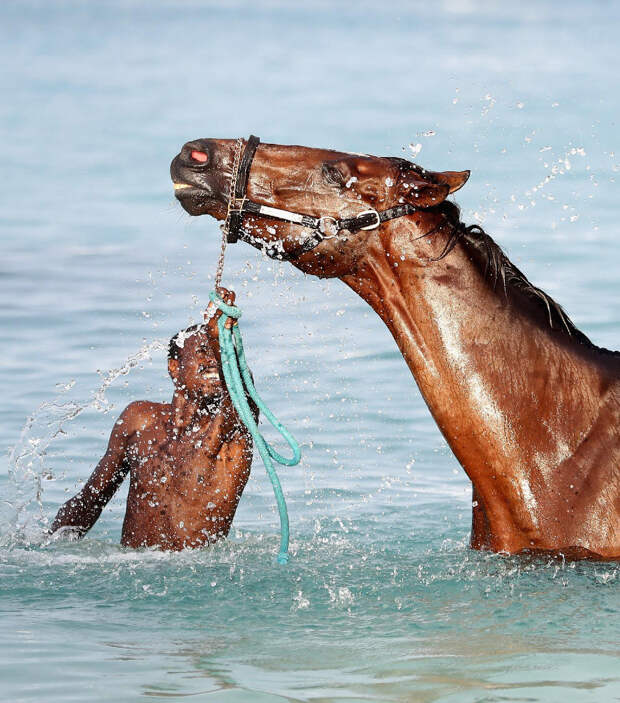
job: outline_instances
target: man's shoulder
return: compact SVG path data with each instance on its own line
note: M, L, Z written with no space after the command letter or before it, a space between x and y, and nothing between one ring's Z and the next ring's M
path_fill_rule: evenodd
M130 403L121 414L116 424L124 425L126 431L144 430L166 419L170 414L172 406L168 403L162 403L143 400L138 400Z

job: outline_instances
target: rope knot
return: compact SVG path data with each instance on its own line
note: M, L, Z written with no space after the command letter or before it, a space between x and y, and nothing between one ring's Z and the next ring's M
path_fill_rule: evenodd
M210 299L218 309L222 311L223 314L231 318L235 319L239 319L242 315L241 309L233 305L229 305L222 300L215 291L211 291L209 295Z

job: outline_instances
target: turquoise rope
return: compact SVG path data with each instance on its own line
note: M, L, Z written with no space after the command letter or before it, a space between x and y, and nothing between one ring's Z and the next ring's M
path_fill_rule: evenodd
M212 291L209 296L211 301L223 312L218 321L219 339L222 362L222 370L231 400L240 418L249 431L255 442L272 484L279 512L281 533L279 553L277 559L278 563L284 564L288 563L289 525L287 508L281 485L272 460L284 465L291 466L298 464L301 458L301 450L295 439L273 414L258 394L252 380L245 356L239 324L235 324L232 329L225 328L228 318L238 320L242 314L240 308L227 304L219 298L216 292ZM261 433L255 420L247 399L246 391L262 413L287 442L293 453L291 458L283 457L267 442Z

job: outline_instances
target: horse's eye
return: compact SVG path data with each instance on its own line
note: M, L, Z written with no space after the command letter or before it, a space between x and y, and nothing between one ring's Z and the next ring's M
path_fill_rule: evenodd
M208 160L208 155L205 153L200 151L194 150L191 153L191 158L196 161L202 163L206 163Z
M333 164L325 163L322 167L322 173L323 177L328 184L332 185L343 186L345 181L344 175L340 169Z

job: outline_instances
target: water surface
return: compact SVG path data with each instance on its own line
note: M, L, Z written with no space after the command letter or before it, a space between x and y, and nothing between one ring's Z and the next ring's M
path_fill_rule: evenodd
M264 398L304 444L302 466L281 471L291 517L293 559L285 570L274 564L279 528L270 487L257 460L229 540L211 549L174 555L126 550L118 546L125 493L122 489L82 543L47 542L41 533L61 503L77 490L102 454L115 416L134 398L167 399L172 390L165 373L165 342L177 329L198 319L212 282L220 232L210 219L191 220L172 199L168 162L188 138L260 135L266 142L293 143L414 158L429 169L472 169L472 179L457 196L467 222L481 222L531 279L561 301L579 327L603 347L620 348L618 201L618 7L611 3L424 3L233 2L7 1L0 8L3 100L0 104L3 180L0 213L3 253L0 265L2 356L0 571L0 698L9 701L129 701L159 698L235 701L608 701L620 698L618 567L608 564L559 562L474 553L468 549L470 485L437 430L391 337L370 309L339 283L306 278L241 244L229 249L225 279L238 293L249 360Z

